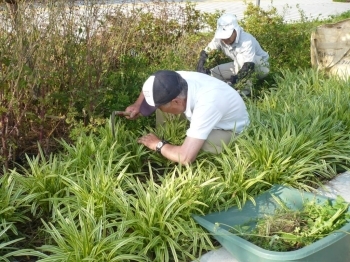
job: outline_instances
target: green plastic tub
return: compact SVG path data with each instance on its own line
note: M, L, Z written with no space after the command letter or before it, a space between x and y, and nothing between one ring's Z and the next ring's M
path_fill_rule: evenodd
M193 215L193 219L211 233L227 251L231 253L234 258L241 262L261 262L280 261L286 262L290 261L315 262L350 262L350 222L339 230L331 234L326 237L298 250L286 252L279 252L266 250L255 245L244 239L229 232L229 227L245 224L266 214L273 214L274 210L279 207L271 195L272 194L285 203L291 208L300 209L303 207L303 201L308 200L315 200L320 204L329 199L334 202L333 199L283 186L275 185L268 191L255 198L256 205L248 201L241 210L235 207L229 209L223 212L212 213L204 216ZM347 212L350 212L349 208Z

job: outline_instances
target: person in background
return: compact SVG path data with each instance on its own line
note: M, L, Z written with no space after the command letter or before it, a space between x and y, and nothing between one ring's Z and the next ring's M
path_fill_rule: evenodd
M240 134L249 124L249 117L245 103L237 91L232 88L226 83L210 76L198 72L180 71L160 70L149 77L144 83L139 96L135 103L125 108L126 118L135 119L141 116L149 116L157 110L170 114L183 114L190 122L189 128L186 132L186 137L184 141L181 145L173 145L151 133L139 138L138 142L153 150L157 151L169 160L183 164L190 164L195 160L200 150L219 154L222 150L222 143L228 144L233 136Z
M197 64L197 72L208 74L214 77L229 83L233 87L245 79L245 86L242 90L243 95L250 95L252 86L252 82L248 80L254 71L258 79L263 79L269 72L269 56L267 52L263 50L256 38L242 29L238 24L236 16L231 14L223 14L217 21L217 28L214 37L211 42L207 45L205 49L200 52L200 58ZM232 59L232 62L221 64L211 69L208 69L204 67L208 57L208 53L213 50L221 50L228 58Z

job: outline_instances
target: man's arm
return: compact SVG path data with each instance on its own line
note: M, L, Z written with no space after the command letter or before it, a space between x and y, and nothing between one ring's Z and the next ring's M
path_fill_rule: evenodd
M254 60L255 54L256 56L255 50L253 46L253 44L251 40L243 42L241 47L240 49L240 53L236 56L240 55L240 59L243 63L242 68L238 71L236 75L231 76L230 82L234 85L243 79L246 79L250 77L254 71L255 65Z
M197 64L196 71L198 72L207 74L210 73L210 70L205 68L204 65L206 63L208 56L208 55L205 50L202 50L200 53L200 57L198 62Z
M207 74L211 74L210 69L204 67L205 64L208 58L208 53L213 50L221 50L221 46L217 40L218 39L213 38L211 42L202 50L201 50L198 62L197 63L196 71L199 72Z
M168 144L164 145L161 150L161 154L168 159L174 162L177 162L186 165L192 163L196 158L205 141L205 140L190 137L186 137L183 144L179 146ZM147 147L152 150L156 150L156 146L159 141L162 141L158 137L153 134L149 134L139 138L138 142L143 144Z

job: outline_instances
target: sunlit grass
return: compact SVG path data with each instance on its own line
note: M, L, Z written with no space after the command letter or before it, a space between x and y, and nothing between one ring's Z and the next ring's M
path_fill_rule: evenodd
M5 210L11 211L14 223L25 223L29 221L25 213L21 215L16 203L30 214L42 219L41 229L46 232L36 237L44 237L42 245L37 247L48 256L41 261L82 261L89 258L101 261L125 260L148 261L187 261L195 259L200 254L213 248L214 241L192 218L192 214L205 214L226 209L232 206L242 207L247 201L253 201L256 195L268 189L275 183L311 191L337 175L339 169L348 170L350 158L349 117L346 113L350 96L345 83L310 70L302 72L282 72L282 77L276 79L277 89L268 90L260 99L246 100L251 120L250 126L225 146L223 152L217 155L201 152L194 164L186 167L170 162L160 155L137 143L137 137L144 132L155 132L159 136L167 136L172 143L180 143L186 129L186 122L176 119L159 129L137 130L127 130L121 120L115 124L116 138L112 136L110 122L90 133L82 133L72 145L62 141L62 151L47 158L42 154L35 158L28 158L28 168L19 172L14 170L6 178L2 176L2 183L10 190L2 195Z

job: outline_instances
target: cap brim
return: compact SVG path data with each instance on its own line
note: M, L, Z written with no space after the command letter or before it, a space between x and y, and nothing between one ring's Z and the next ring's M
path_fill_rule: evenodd
M230 38L232 34L234 29L230 30L232 29L226 30L222 29L218 29L216 32L214 37L217 39L226 39Z
M140 113L144 116L148 116L155 112L157 108L158 107L152 106L151 106L147 103L145 99L144 99L141 104L140 109Z

